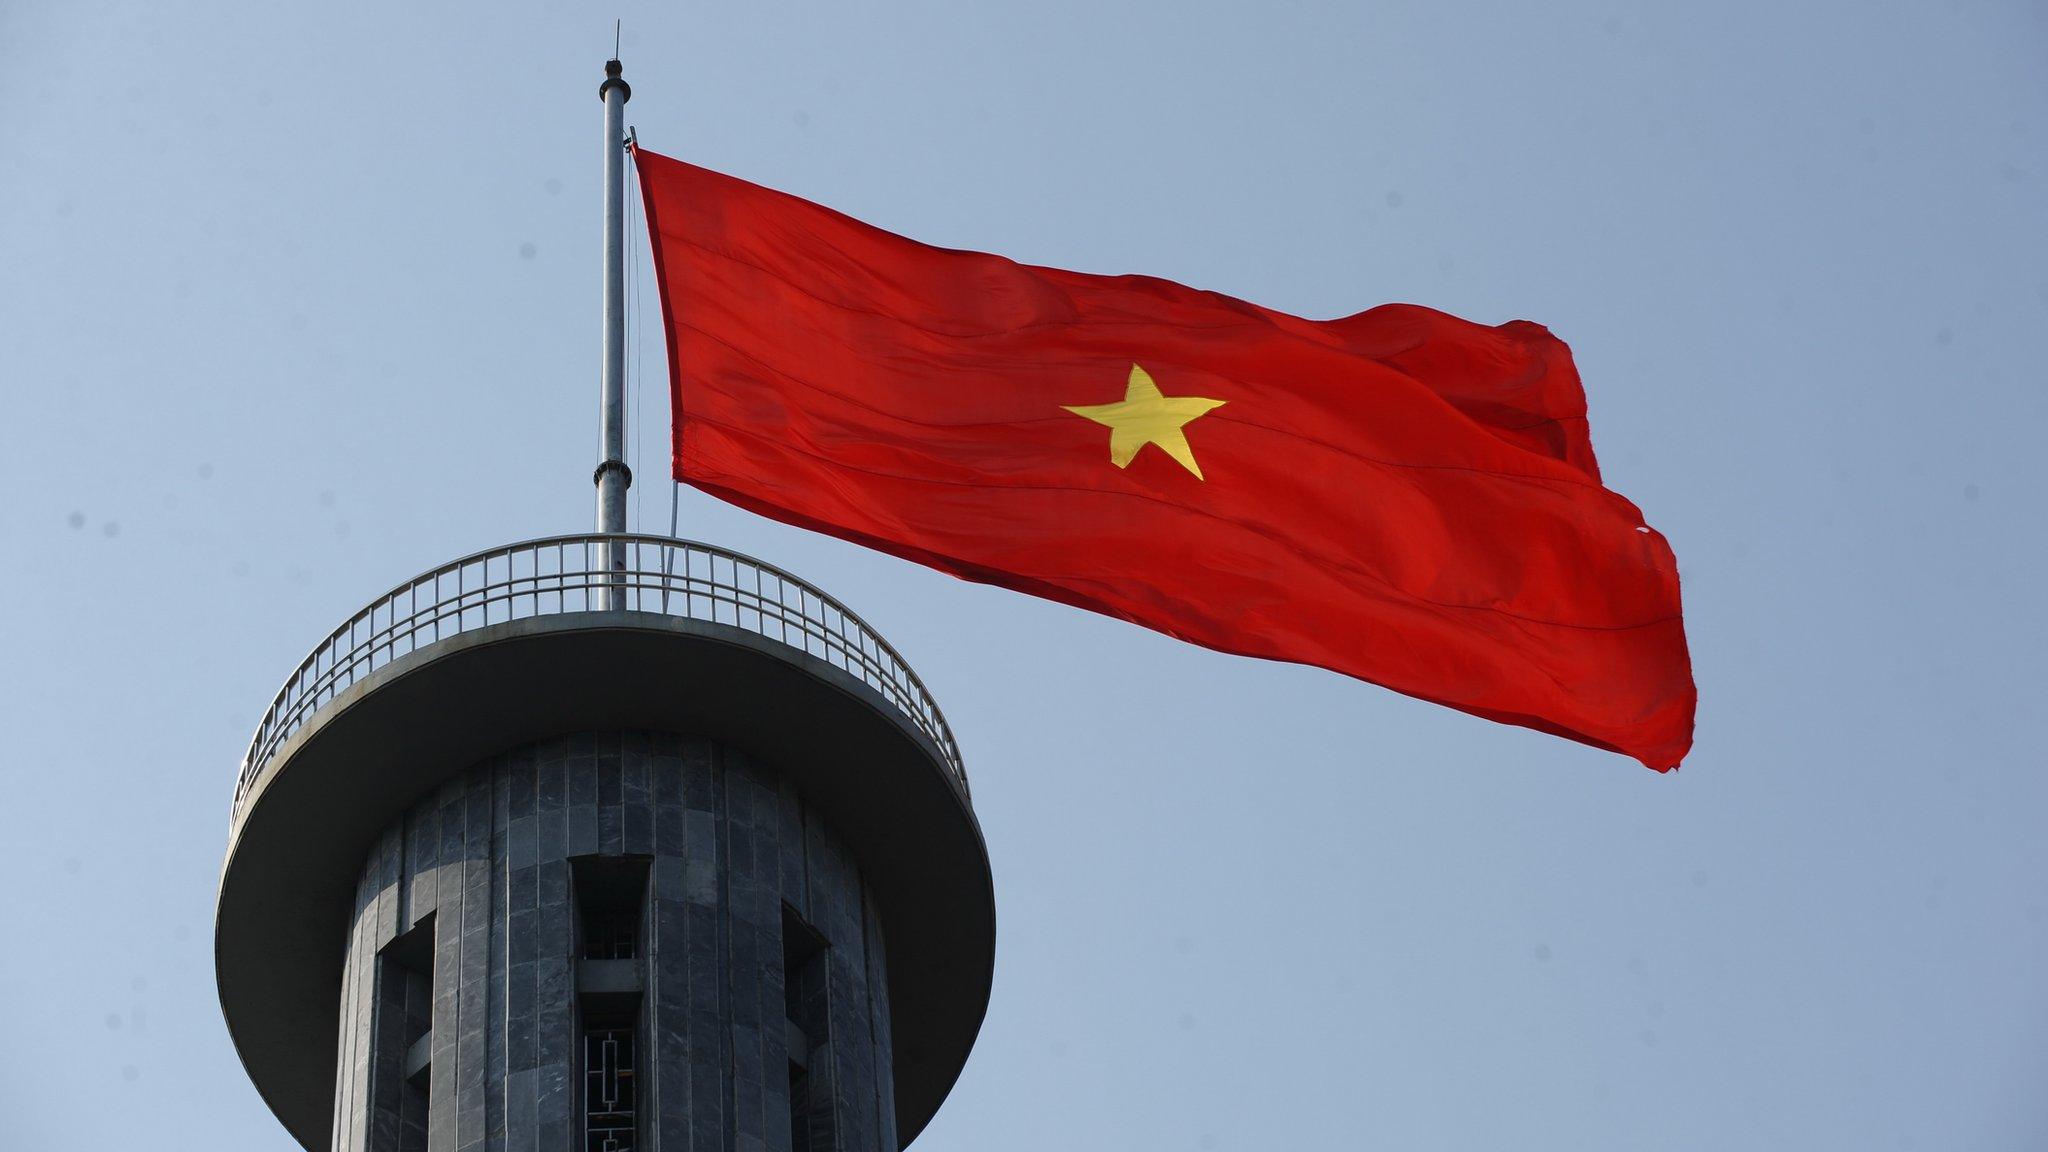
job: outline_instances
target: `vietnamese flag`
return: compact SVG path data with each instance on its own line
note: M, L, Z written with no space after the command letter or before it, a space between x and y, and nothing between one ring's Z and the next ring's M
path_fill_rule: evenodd
M974 579L1106 613L1221 651L1313 664L1494 720L1562 735L1669 770L1690 748L1695 703L1673 552L1632 503L1602 486L1589 437L1584 395L1567 346L1533 322L1483 326L1413 305L1387 305L1337 320L1311 321L1151 277L1085 275L917 243L791 196L640 149L636 154L669 341L676 478L742 507Z

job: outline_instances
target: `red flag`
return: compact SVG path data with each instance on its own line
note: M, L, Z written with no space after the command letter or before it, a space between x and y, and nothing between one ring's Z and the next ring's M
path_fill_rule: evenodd
M1221 651L1315 664L1494 720L1536 728L1630 755L1660 771L1676 766L1690 747L1695 700L1672 551L1631 502L1601 486L1587 427L1584 395L1567 347L1536 323L1481 326L1421 307L1391 304L1338 320L1311 321L1154 278L1086 275L919 244L797 198L642 150L636 154L668 331L677 479L766 516L848 539L959 575L1106 613Z

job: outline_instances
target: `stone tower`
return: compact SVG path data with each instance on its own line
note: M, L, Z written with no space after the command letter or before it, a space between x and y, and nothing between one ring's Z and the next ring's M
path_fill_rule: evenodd
M597 533L512 544L458 560L394 588L340 626L289 677L260 723L238 778L217 908L216 965L223 1012L245 1068L273 1112L305 1149L362 1152L896 1152L924 1128L959 1074L986 1010L993 965L994 913L989 866L954 737L922 683L883 638L825 593L769 565L713 546L624 533L623 425L616 405L624 342L616 340L624 86L615 60L606 71L606 405Z

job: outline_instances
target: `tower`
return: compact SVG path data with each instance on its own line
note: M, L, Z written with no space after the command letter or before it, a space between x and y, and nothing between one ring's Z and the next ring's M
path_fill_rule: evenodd
M223 1011L243 1064L273 1112L304 1147L342 1152L895 1152L923 1129L960 1072L986 1009L993 966L994 916L990 870L957 746L939 708L904 659L848 608L790 573L719 547L624 532L623 105L630 94L614 59L605 78L605 341L597 532L510 544L448 563L388 591L334 630L290 676L260 721L237 780L216 916L216 966Z

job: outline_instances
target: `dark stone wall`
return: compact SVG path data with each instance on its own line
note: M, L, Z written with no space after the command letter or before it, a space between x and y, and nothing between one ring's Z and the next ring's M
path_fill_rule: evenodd
M878 919L856 864L833 834L769 768L704 738L630 732L574 735L516 749L460 774L387 830L363 867L345 959L332 1147L338 1152L566 1152L582 1148L578 1039L580 946L575 873L578 857L646 861L640 943L638 1147L646 1152L793 1152L784 968L784 905L827 942L821 961L824 1036L810 1036L805 1114L813 1117L811 1152L897 1152L885 957ZM407 1051L430 1024L430 1063L426 1075L407 1081Z

